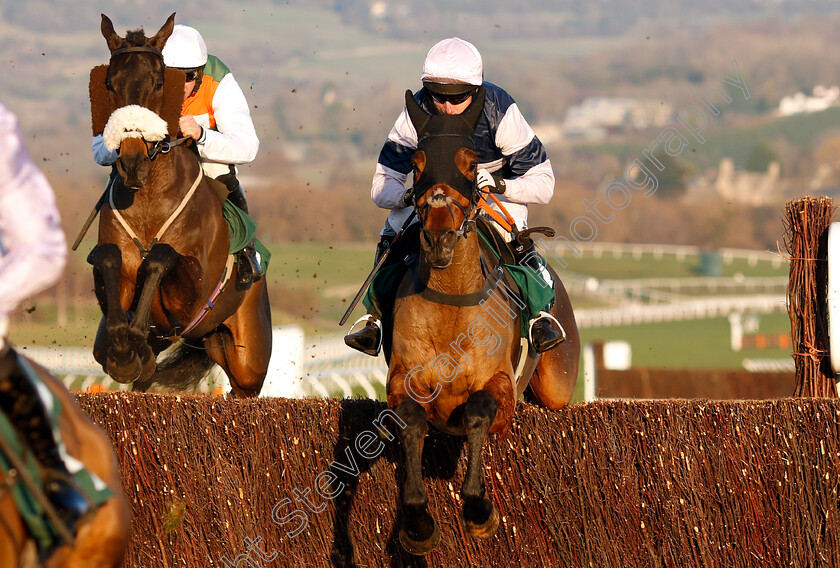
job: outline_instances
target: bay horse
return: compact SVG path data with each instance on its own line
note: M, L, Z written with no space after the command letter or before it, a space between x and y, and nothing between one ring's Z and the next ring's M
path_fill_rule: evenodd
M67 453L83 463L88 470L100 478L115 493L88 518L79 525L73 545L65 544L57 548L43 565L47 568L116 568L122 566L130 536L130 509L123 489L118 462L109 438L80 408L72 395L59 380L43 367L27 359L29 365L53 393L63 408L59 418L59 428ZM14 498L7 484L0 494L0 565L11 568L34 567L37 563L35 546L17 509ZM10 480L1 480L4 484Z
M415 211L420 223L420 250L416 267L403 275L394 304L386 402L406 424L400 432L405 462L405 474L401 494L402 518L398 536L403 547L414 555L425 555L437 546L441 533L427 510L428 496L421 473L421 455L429 422L445 433L468 437L467 468L461 490L463 504L459 517L466 533L477 538L490 538L498 528L499 515L486 493L481 451L489 434L508 432L520 394L547 409L560 409L569 403L577 377L580 341L568 294L553 269L555 301L551 313L565 329L566 341L540 355L529 381L528 373L516 374L521 347L519 311L513 302L511 289L503 290L497 272L486 268L475 227L479 194L475 187L477 161L474 143L475 129L484 107L484 90L482 86L462 115L429 115L407 90L405 103L418 137L418 147L413 157Z
M174 12L155 35L147 39L142 29L118 36L109 17L102 15L101 30L111 54L109 65L96 68L91 72L91 101L94 135L104 132L118 142L117 176L101 208L98 243L87 259L93 266L96 295L103 313L94 346L94 356L112 378L144 391L152 382L183 387L198 381L215 362L225 371L236 396L258 396L266 375L271 351L271 318L265 277L243 291L234 285L237 269L229 253L230 233L222 212L222 202L204 176L196 153L186 147L192 140L176 138L185 82L183 71L165 67L161 50L174 28ZM157 363L156 356L179 339L184 340L169 358Z

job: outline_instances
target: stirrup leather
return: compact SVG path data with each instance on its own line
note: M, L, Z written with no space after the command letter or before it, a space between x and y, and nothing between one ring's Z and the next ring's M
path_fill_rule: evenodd
M565 329L555 317L549 313L544 311L540 311L537 317L534 318L529 321L528 336L529 344L533 346L533 341L532 334L533 324L540 319L547 318L551 320L556 324L560 331L562 338L558 343L558 344L563 342L567 339L567 335Z

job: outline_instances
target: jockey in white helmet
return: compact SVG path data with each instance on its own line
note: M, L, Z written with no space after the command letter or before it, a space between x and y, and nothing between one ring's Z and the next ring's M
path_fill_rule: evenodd
M513 98L501 88L484 80L482 57L473 44L457 37L441 40L430 49L425 59L421 76L423 87L414 94L415 100L430 114L460 114L466 110L481 85L485 88L484 110L475 131L475 149L479 163L476 179L478 187L494 193L514 219L519 230L527 229L528 203L549 203L553 194L555 179L546 151L521 113ZM411 188L407 192L405 186L412 167L412 157L419 141L405 107L390 132L380 153L371 188L371 197L379 207L391 210L384 228L377 256L388 247L396 234L407 220L413 208L410 202ZM366 320L366 325L358 331L349 333L344 339L348 345L367 354L376 355L381 344L380 314L370 313L358 321ZM531 324L530 335L536 352L543 352L559 344L564 336L552 326L553 318L543 311ZM550 275L543 267L539 273L553 286ZM531 259L536 252L529 249Z
M252 162L258 153L259 142L244 94L227 66L216 57L208 54L206 44L198 30L188 26L176 24L162 51L165 65L185 71L186 79L180 126L181 134L194 140L205 175L226 185L229 201L247 213L248 208L244 193L236 175L236 165ZM241 285L247 285L263 276L253 244L249 244L239 255L241 260L238 275ZM92 149L95 161L102 165L114 165L118 152L106 150L102 136L93 138Z

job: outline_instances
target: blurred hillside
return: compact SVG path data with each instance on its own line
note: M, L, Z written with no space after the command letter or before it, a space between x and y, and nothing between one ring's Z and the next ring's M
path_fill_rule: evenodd
M169 1L157 2L31 0L24 4L2 1L0 53L6 67L0 96L19 116L31 150L57 189L68 233L73 237L102 189L105 171L92 163L89 150L90 126L87 86L89 69L107 62L108 51L99 32L100 12L108 13L120 33L142 26L152 35L174 10L178 21L201 29L212 51L230 66L249 100L262 145L257 162L242 169L243 181L268 241L374 239L385 215L368 200L369 179L381 144L401 108L405 88L418 89L418 74L427 49L440 38L455 34L475 42L484 56L486 78L507 88L540 134L561 126L568 109L591 97L621 97L658 102L676 112L696 102L696 92L732 73L735 60L749 87L749 98L737 96L709 123L703 144L696 143L668 164L670 177L654 198L639 200L599 233L598 239L772 248L782 232L779 220L784 199L810 192L831 192L840 182L840 112L833 108L822 113L781 118L773 113L782 97L840 83L840 53L832 48L840 32L840 7L829 1L692 2L656 0L642 3L533 0L514 4L495 1L409 3L402 1L227 2L208 0L199 7ZM560 137L545 140L559 181L552 205L533 208L532 221L562 227L584 212L584 204L613 179L623 179L626 166L654 141L662 126L611 130L604 139L583 141ZM735 178L747 171L764 172L774 160L781 165L772 196L758 204L741 202L738 191L751 185L730 179L734 199L708 189L724 185L721 164L730 157Z

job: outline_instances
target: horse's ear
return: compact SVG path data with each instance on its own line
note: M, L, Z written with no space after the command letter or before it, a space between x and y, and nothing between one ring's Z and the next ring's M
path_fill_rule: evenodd
M160 116L166 121L169 135L173 138L177 137L180 128L179 123L184 97L185 73L179 69L167 67L164 72L163 101L163 107L161 110Z
M411 121L419 138L422 138L420 133L424 128L431 116L423 109L420 106L414 98L411 90L406 90L405 96L406 100L406 107Z
M149 45L155 49L161 51L172 32L174 27L174 21L176 13L173 12L169 17L165 23L153 37L149 39Z
M92 132L95 137L102 134L105 126L113 110L110 103L110 97L106 85L106 81L108 70L108 65L100 65L92 69L90 75L89 94L91 107L92 125Z
M101 32L107 43L108 48L112 52L122 45L123 39L115 31L112 22L105 14L101 14L102 19L101 22Z
M474 96L471 103L465 111L460 115L467 124L472 132L474 132L480 119L484 109L485 97L485 88L482 84Z

